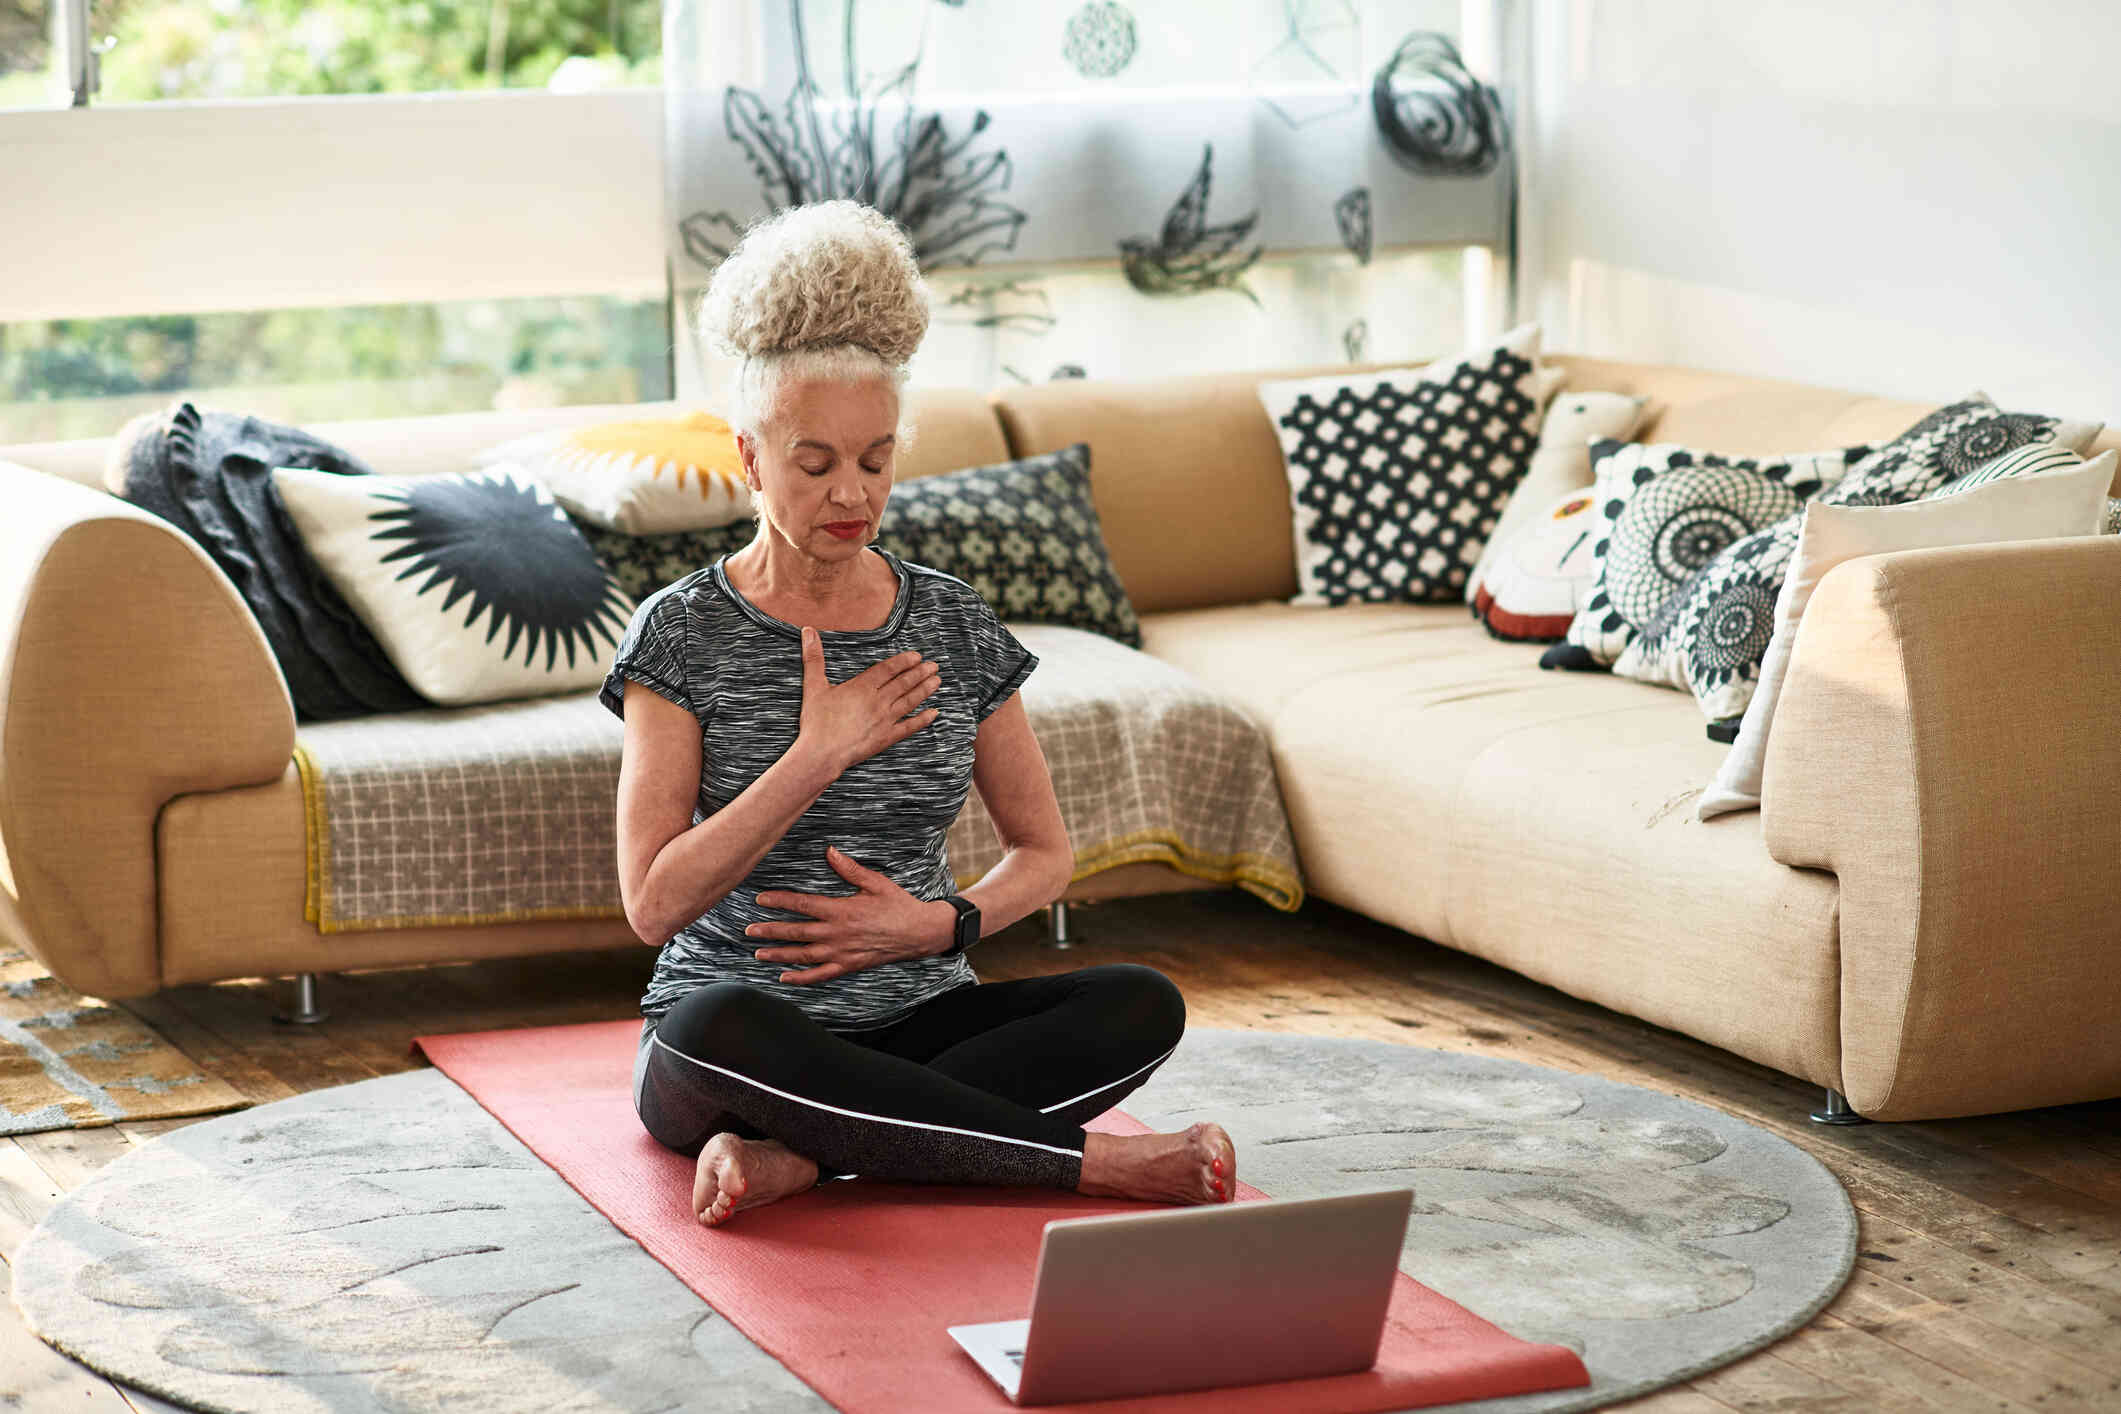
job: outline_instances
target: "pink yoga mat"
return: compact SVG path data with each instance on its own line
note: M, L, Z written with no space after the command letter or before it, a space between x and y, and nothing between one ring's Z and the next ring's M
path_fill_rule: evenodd
M898 1185L846 1180L739 1216L725 1229L703 1230L689 1212L693 1162L656 1144L642 1130L631 1106L630 1074L641 1026L631 1021L421 1037L416 1046L604 1214L762 1348L847 1414L1010 1410L1016 1408L955 1344L945 1327L1027 1315L1041 1231L1048 1221L1153 1206L1044 1190ZM1367 1373L1186 1394L1049 1407L1119 1414L1239 1411L1280 1414L1355 1414L1582 1386L1590 1382L1578 1356L1563 1347L1524 1343L1402 1274L1394 1294L1378 1364ZM1112 1133L1145 1132L1132 1118L1113 1110L1091 1126ZM1240 1200L1267 1196L1240 1182Z

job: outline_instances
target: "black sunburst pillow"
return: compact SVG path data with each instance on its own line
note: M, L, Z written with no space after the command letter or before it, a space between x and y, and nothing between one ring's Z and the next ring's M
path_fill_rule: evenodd
M275 468L273 480L308 552L375 636L400 672L423 696L443 705L459 705L593 688L600 683L635 607L545 486L515 468L422 477L343 477L295 468Z

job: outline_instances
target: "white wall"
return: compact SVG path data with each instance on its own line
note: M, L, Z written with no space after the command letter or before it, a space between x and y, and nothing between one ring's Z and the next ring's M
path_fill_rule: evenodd
M1531 39L1522 131L1534 180L1523 218L1521 309L1547 323L1550 348L1775 376L1938 402L1979 386L2010 406L2121 419L2121 4L2097 0L1529 0Z

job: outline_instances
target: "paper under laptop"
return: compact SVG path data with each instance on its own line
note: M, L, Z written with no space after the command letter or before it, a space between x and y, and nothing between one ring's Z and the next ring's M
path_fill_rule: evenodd
M1355 1372L1375 1364L1414 1194L1408 1187L1312 1199L1272 1200L1056 1221L1045 1226L1029 1318L947 1328L968 1355L1020 1405L1166 1393Z

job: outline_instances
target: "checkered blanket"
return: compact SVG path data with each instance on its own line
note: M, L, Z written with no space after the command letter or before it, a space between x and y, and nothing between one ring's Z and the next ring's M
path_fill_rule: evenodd
M623 726L586 694L305 724L295 747L305 796L309 855L307 916L323 933L529 920L623 916L615 873L614 809ZM1013 630L1043 660L1022 693L1049 765L1076 854L1076 879L1131 862L1155 859L1196 877L1235 884L1286 910L1303 898L1294 850L1264 736L1244 715L1174 666L1081 630L1024 626ZM988 871L1003 852L976 791L948 835L951 860L961 888Z

